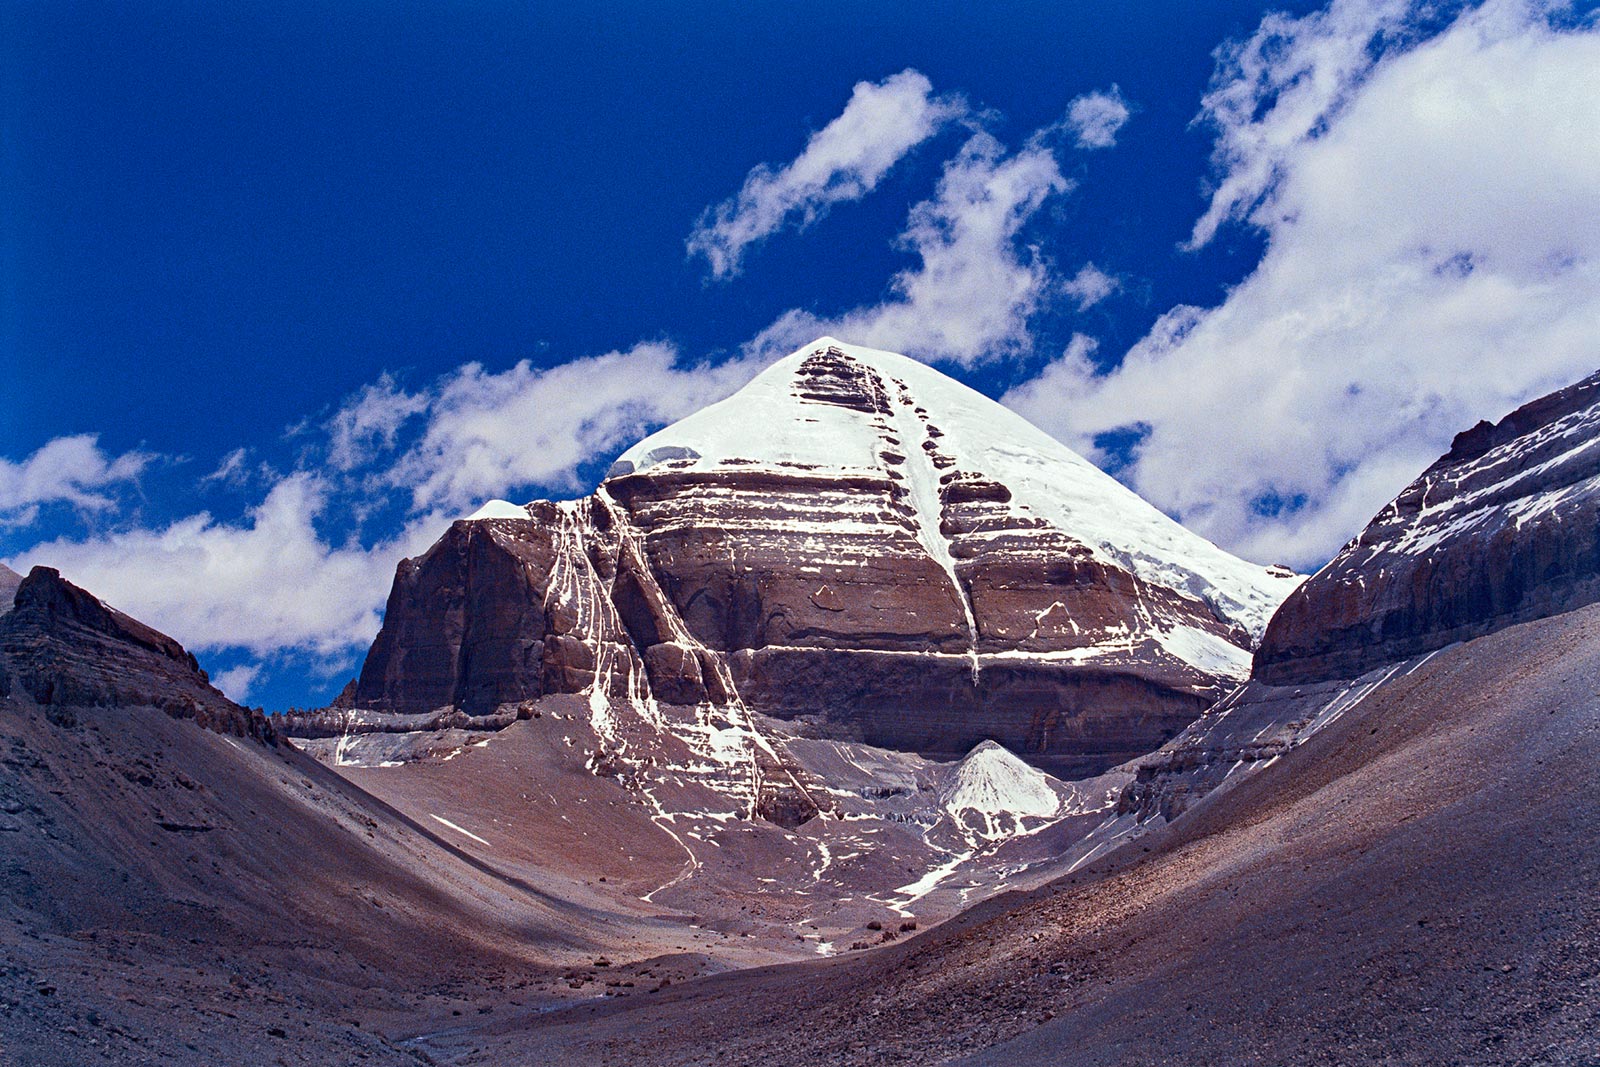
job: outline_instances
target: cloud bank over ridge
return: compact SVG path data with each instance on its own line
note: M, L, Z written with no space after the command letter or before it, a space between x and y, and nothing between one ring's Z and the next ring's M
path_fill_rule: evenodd
M1072 353L1005 397L1008 403L1086 454L1106 432L1123 431L1139 438L1119 473L1142 494L1225 547L1252 558L1315 566L1446 447L1453 433L1594 370L1600 325L1600 58L1600 36L1591 25L1563 25L1560 7L1495 2L1467 11L1436 35L1411 42L1403 32L1425 13L1400 3L1341 0L1298 21L1274 15L1245 43L1226 51L1202 118L1216 127L1219 182L1193 238L1204 244L1230 219L1261 228L1269 243L1260 264L1217 308L1175 307L1109 371Z

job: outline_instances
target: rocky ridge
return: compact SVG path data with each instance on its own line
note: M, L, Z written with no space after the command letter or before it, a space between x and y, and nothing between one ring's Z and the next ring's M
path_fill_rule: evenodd
M177 641L116 610L61 577L53 567L35 567L17 584L9 610L0 616L0 698L16 688L27 692L36 703L66 717L74 707L115 706L151 706L225 734L271 742L275 736L261 713L238 706L213 687L195 659Z
M1600 373L1526 404L1495 424L1484 422L1456 436L1451 448L1386 507L1334 559L1288 599L1273 618L1255 658L1254 677L1267 684L1286 685L1346 678L1518 623L1567 611L1600 599L1600 387Z
M1335 558L1290 595L1273 618L1255 655L1253 677L1158 751L1135 762L1136 776L1119 801L1118 811L1141 820L1175 818L1213 789L1267 767L1378 692L1407 678L1439 650L1529 621L1570 612L1600 599L1600 373L1519 407L1497 423L1484 422L1456 436L1450 449L1390 503Z

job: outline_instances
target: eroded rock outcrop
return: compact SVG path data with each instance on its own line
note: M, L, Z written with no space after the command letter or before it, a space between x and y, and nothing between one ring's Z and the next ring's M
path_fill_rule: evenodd
M235 704L213 687L195 660L177 641L108 606L47 567L34 567L16 588L10 611L0 616L0 697L21 690L64 722L70 720L72 708L101 706L151 706L225 734L268 740L273 736L262 715Z

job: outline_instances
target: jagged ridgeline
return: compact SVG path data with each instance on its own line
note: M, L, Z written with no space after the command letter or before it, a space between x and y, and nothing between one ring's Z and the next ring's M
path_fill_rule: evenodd
M1297 577L1241 561L1180 526L1019 416L919 362L823 338L775 364L735 395L651 436L622 454L592 497L519 506L497 501L452 527L425 555L400 564L382 628L346 705L389 714L501 715L553 693L586 696L602 747L618 753L667 725L661 705L715 709L671 726L708 755L739 750L756 780L782 776L782 754L766 744L751 712L790 721L807 733L953 760L989 738L1058 775L1089 776L1160 745L1248 673L1252 645Z

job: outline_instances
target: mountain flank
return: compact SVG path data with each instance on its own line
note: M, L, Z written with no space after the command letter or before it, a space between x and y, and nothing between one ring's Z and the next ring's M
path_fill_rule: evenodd
M1587 403L1567 392L1462 439L1422 480L1461 486L1466 502L1409 489L1350 548L1295 594L1297 615L1272 621L1259 673L1158 752L1131 764L1135 777L1089 840L1107 847L1040 890L989 899L912 943L845 960L725 976L651 1003L575 1008L533 1027L497 1019L484 1047L467 1063L602 1062L615 1055L640 1063L910 1064L1357 1063L1583 1064L1600 1056L1593 1013L1600 1000L1600 908L1591 892L1600 868L1592 842L1600 805L1588 783L1600 749L1600 605L1582 603L1592 575L1567 547L1595 534L1583 481L1548 476L1595 447ZM1525 582L1490 580L1495 596L1461 599L1417 574L1462 574L1458 555L1481 569L1500 559L1545 559ZM1523 490L1496 498L1519 522L1484 513L1477 473ZM760 1023L732 1032L711 1022L751 1003L766 1007ZM1281 685L1282 648L1311 650ZM1470 516L1436 538L1439 510ZM1560 436L1554 456L1536 446Z
M621 456L593 496L578 501L492 504L452 529L423 556L400 564L381 631L347 703L358 709L417 715L448 707L477 716L550 694L584 694L613 705L625 720L639 703L736 705L799 725L804 733L950 760L991 739L1060 777L1095 775L1171 737L1248 672L1250 650L1297 576L1240 561L1186 530L1009 410L913 360L823 338L772 366L737 394L641 441Z
M481 815L454 824L403 815L313 759L275 741L260 714L239 707L215 691L179 643L113 609L45 567L18 583L11 610L0 615L0 667L7 681L0 716L0 1061L36 1066L381 1062L414 1067L419 1056L386 1036L430 1018L441 1026L479 1010L581 995L599 959L614 961L618 982L680 980L722 965L699 952L696 932L640 903L620 908L557 872L499 868L458 848L451 838ZM774 957L733 945L721 959L762 963Z

